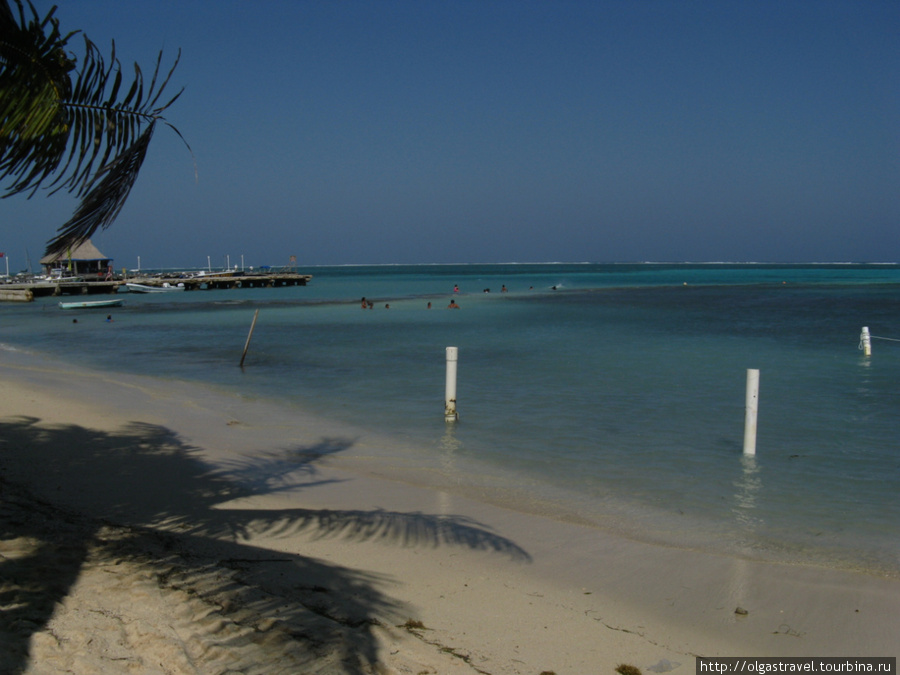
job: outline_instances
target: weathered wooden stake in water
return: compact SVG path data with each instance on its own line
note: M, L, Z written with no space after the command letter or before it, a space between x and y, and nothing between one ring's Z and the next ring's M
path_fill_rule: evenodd
M758 406L759 384L759 370L753 369L747 369L746 396L745 423L743 453L746 455L756 455L757 422Z
M458 347L446 347L446 376L445 399L445 421L450 422L458 421L458 414L456 408L457 389L456 385L457 379L457 371L458 351Z
M259 309L255 310L255 311L247 339L245 344L240 362L240 367L243 367L244 362L250 343L257 319L259 313Z
M864 355L868 357L871 356L871 339L870 332L868 327L863 327L860 337L860 348L864 351Z

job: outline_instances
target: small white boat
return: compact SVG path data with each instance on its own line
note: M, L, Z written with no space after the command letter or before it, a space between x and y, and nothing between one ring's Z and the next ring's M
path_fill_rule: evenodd
M183 284L173 286L166 282L160 286L155 286L136 283L127 283L125 284L129 291L135 293L154 293L178 291L184 291L185 289Z
M125 302L121 299L113 299L111 300L90 301L68 302L59 302L59 307L62 309L81 309L100 308L121 306Z

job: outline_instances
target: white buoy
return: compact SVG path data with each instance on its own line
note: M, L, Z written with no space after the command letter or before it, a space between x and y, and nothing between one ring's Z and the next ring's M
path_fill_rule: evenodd
M758 408L759 384L759 370L753 369L747 369L746 396L744 442L743 451L744 455L756 455L757 422Z
M865 356L871 356L871 338L868 327L863 327L860 337L860 347L863 351Z
M458 420L458 414L456 409L457 387L457 371L458 351L458 347L446 347L446 375L445 398L445 421L452 422Z

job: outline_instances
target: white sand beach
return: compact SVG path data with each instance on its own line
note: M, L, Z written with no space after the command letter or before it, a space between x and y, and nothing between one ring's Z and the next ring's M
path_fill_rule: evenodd
M631 664L646 672L694 672L695 656L896 656L899 580L821 567L773 564L633 541L569 519L512 510L447 485L429 487L377 460L372 450L389 441L268 404L191 385L85 371L16 354L4 354L0 368L0 673L327 673L580 675L613 672L618 664Z

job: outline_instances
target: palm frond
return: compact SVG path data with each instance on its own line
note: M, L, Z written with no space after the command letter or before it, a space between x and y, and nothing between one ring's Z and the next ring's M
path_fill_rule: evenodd
M32 18L27 21L22 4L18 2L20 23L16 22L6 1L0 15L0 99L3 103L0 119L0 177L10 177L13 182L6 190L10 194L36 190L44 179L55 172L68 143L68 121L62 102L71 96L70 72L75 64L63 52L70 36L62 36L52 10L41 22L32 6Z
M161 114L179 98L181 91L166 101L162 96L180 59L180 50L166 76L161 78L162 52L158 57L148 87L140 67L135 63L133 80L127 85L113 44L108 63L94 43L84 36L84 56L79 63L67 50L69 39L77 33L62 35L53 8L42 21L29 1L30 16L20 0L14 0L19 9L17 19L7 0L0 0L0 180L8 181L3 197L27 192L30 198L42 186L52 194L62 190L74 194L82 200L71 220L64 224L46 250L54 252L83 240L99 228L110 225L121 210L140 170L155 123L165 118Z
M114 162L101 172L103 179L91 183L95 186L82 200L73 217L58 229L58 235L49 242L44 255L51 255L65 251L68 247L75 247L92 236L97 229L108 227L119 214L135 182L146 155L147 149L155 127L155 122L152 122L131 146L115 158Z

